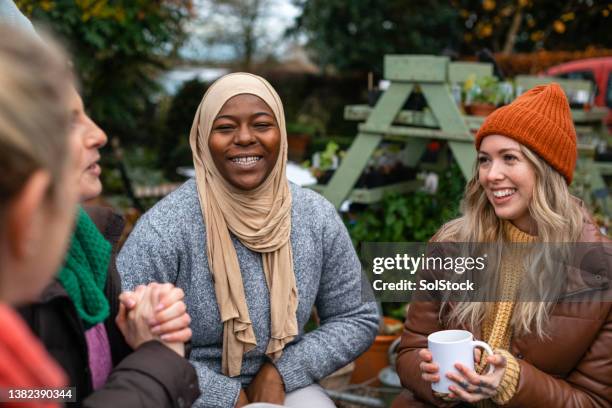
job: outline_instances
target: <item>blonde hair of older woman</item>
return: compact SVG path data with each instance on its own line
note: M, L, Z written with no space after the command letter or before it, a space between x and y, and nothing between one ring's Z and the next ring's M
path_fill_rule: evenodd
M579 202L571 196L566 182L562 175L528 148L521 144L521 151L534 168L536 179L533 197L528 209L536 225L539 242L554 243L570 243L578 240L582 231L583 217ZM476 163L473 177L468 183L461 205L462 216L444 225L432 240L438 242L495 243L500 253L503 240L503 222L496 214L478 178L478 163ZM545 245L535 259L531 257L524 259L526 274L522 284L535 290L539 299L553 299L550 282L554 282L554 274L557 269L551 266L553 262L553 247ZM517 302L511 324L517 333L527 333L534 332L541 337L546 337L546 325L552 302ZM458 302L447 317L448 321L474 328L482 324L488 307L492 307L491 302ZM496 281L491 286L496 287ZM500 278L496 275L495 281Z

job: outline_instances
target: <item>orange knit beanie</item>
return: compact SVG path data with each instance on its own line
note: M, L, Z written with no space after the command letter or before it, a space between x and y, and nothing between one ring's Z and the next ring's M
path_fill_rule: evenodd
M513 139L532 150L566 178L568 186L571 182L577 157L576 135L568 102L562 88L556 83L534 87L520 96L510 104L497 109L487 117L476 136L475 145L478 150L484 137L495 134L505 136Z

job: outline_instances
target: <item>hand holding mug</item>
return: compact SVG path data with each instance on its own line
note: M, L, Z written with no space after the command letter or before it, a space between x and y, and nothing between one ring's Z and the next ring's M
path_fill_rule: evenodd
M452 391L452 397L457 398L472 404L482 400L492 398L497 394L499 385L503 377L507 363L506 358L499 354L488 355L486 361L493 370L486 374L482 375L477 374L474 370L464 366L459 363L455 364L455 368L459 371L459 374L451 372L447 373L447 378L455 382L457 385L450 385L448 390Z
M419 368L421 372L421 377L424 381L432 383L439 382L440 380L439 366L433 362L432 353L427 349L422 349L417 353L422 361L419 365ZM457 404L458 401L452 401L457 397L452 392L445 395L442 399L448 403L439 406L443 407L451 407ZM481 353L479 349L474 349L474 361L476 362L480 361Z
M422 376L424 380L431 382L433 391L443 394L448 394L448 398L458 398L471 403L495 396L506 365L505 359L499 355L494 355L493 351L489 345L481 341L474 341L473 336L469 331L459 330L445 330L433 333L428 336L428 350L422 350L419 354L423 360L421 364ZM479 360L475 355L477 348L482 348L489 353L487 360L489 364L488 374L480 375L475 372L474 362Z

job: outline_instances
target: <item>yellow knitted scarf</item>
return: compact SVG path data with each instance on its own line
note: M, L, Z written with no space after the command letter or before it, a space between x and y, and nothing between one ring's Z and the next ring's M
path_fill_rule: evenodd
M485 316L482 333L482 337L494 349L509 351L512 333L511 321L515 303L515 299L524 270L523 264L519 261L525 258L527 247L513 247L503 253L500 268L501 277L499 292L503 301L494 303ZM506 373L499 388L497 400L509 400L514 392L518 382L518 365L515 363L506 367ZM508 221L504 221L504 237L507 242L520 243L534 242L536 238L520 230ZM484 352L476 371L482 373L486 364L486 353ZM485 400L478 404L479 407L486 407L497 406L492 400Z

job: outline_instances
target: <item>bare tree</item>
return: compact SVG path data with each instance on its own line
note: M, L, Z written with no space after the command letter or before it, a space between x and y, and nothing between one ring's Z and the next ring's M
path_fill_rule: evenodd
M270 40L263 25L263 20L268 14L270 9L273 5L273 0L201 0L198 4L198 11L206 27L204 38L208 45L223 45L232 48L240 64L241 68L247 71L251 69L258 51L265 47Z

